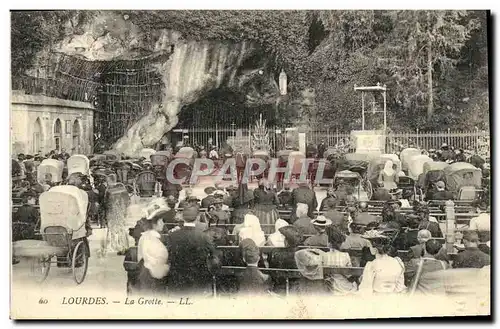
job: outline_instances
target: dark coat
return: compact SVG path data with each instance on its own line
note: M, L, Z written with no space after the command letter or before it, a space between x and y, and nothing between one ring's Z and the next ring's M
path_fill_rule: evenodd
M144 261L142 258L138 265L137 274L137 281L135 282L135 286L131 286L133 292L134 288L138 289L142 294L148 294L161 295L166 293L165 279L157 279L152 276L149 271L144 265Z
M489 246L485 244L479 244L478 247L478 249L488 255L490 255L491 251Z
M385 201L391 200L391 196L387 190L388 189L381 188L377 188L374 192L372 198L372 200Z
M35 193L39 195L43 193L45 191L43 187L40 183L37 182L37 183L31 185L31 190L35 192Z
M441 155L441 161L453 160L455 156L454 152L453 152L450 150L444 150Z
M137 247L130 247L126 252L123 266L127 273L127 293L129 294L134 292L134 291L139 289L138 284L139 286L139 267L137 263Z
M453 268L481 268L490 265L490 256L486 254L477 248L467 248L463 251L458 253L453 263Z
M238 276L239 288L239 294L244 294L259 295L266 294L270 289L270 279L269 275L263 274L257 267L253 266L247 266L246 268L240 276Z
M429 194L430 198L429 200L453 200L454 198L453 193L449 191L434 191L434 192Z
M332 225L337 226L341 226L344 224L346 216L342 213L334 209L333 209L324 213L324 216L332 221Z
M293 224L303 235L315 235L317 232L309 217L302 217L304 218L297 219Z
M280 201L280 205L287 206L291 205L292 193L291 191L282 191L278 196L278 197Z
M166 223L177 223L176 218L177 213L175 209L171 209L167 211L163 218L163 221Z
M417 238L419 230L417 229L408 229L406 232L402 233L400 242L401 242L399 246L397 246L398 250L409 250L411 247L419 245L419 242Z
M434 222L426 221L422 221L419 225L418 229L420 230L425 229L431 232L431 236L435 238L439 237L443 237L439 224Z
M271 253L269 261L269 267L271 268L292 269L296 269L297 267L295 260L295 256L296 248L279 248L279 250L275 250ZM285 293L286 281L283 277L273 277L273 292L284 294ZM298 279L289 279L289 283L290 291L297 291Z
M297 188L292 191L291 205L295 208L294 209L291 215L291 222L295 221L296 217L296 208L298 203L303 203L308 205L308 216L312 218L315 211L318 205L317 199L315 194L313 190L306 186L301 186Z
M337 199L336 198L332 196L329 196L324 199L323 199L321 203L320 208L319 210L322 211L326 211L326 204L329 200L333 200L337 205L339 203Z
M294 269L298 268L295 261L295 256L296 248L281 248L278 250L274 250L271 254L269 262L269 267L271 268Z
M276 194L274 192L270 191L266 191L262 189L259 188L254 190L254 202L255 204L266 205L278 205L279 201Z
M174 184L166 180L164 184L162 184L162 193L163 197L173 196L176 199L178 199L180 195L180 191L182 190L182 186L179 184Z
M201 208L207 208L216 200L214 196L212 195L208 195L208 196L202 199L201 202Z
M170 293L191 294L200 294L211 291L212 275L209 268L219 262L215 257L215 248L209 236L197 228L184 226L183 228L170 234L167 239L167 246L169 253L170 271L167 279L168 283L167 285Z
M16 213L14 213L13 217L13 221L16 222L21 222L33 225L33 226L37 224L39 217L39 213L37 209L31 205L27 204L25 204L18 208L18 209Z

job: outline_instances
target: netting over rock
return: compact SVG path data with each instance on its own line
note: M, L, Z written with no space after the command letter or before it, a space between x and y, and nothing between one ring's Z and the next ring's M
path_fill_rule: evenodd
M163 92L163 82L158 70L152 64L160 60L165 61L169 53L163 53L135 60L93 61L76 56L59 53L51 53L45 60L46 64L35 72L36 76L26 76L13 81L13 89L22 89L29 94L43 94L51 97L92 103L96 109L94 124L94 130L97 136L95 144L106 147L117 141L137 119L150 110L152 106L161 104Z

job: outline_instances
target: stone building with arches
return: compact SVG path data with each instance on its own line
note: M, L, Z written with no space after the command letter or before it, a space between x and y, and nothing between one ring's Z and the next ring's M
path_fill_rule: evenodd
M92 152L93 146L93 128L94 108L90 103L67 100L39 95L29 95L21 91L12 91L11 96L11 142L13 155L21 153L27 154L46 153L52 150L65 150L70 154L88 154Z

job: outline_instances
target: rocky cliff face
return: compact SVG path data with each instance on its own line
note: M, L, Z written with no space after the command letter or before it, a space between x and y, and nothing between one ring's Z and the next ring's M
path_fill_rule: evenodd
M239 81L236 75L239 67L243 60L252 53L253 47L245 43L235 44L228 44L206 41L208 42L177 42L173 53L167 62L155 64L162 76L165 86L165 92L162 103L155 107L130 128L126 135L115 144L115 149L124 153L130 153L130 150L136 150L155 143L162 137L164 133L172 129L177 123L177 115L183 106L192 103L204 95L209 90L220 87L224 84L233 87L238 87Z
M202 97L209 90L223 86L248 91L247 98L249 102L275 102L280 97L276 81L272 77L273 73L265 70L266 64L265 60L242 68L242 64L259 51L258 46L247 42L235 43L220 41L192 41L183 39L181 33L169 30L155 30L151 32L143 32L127 17L114 12L95 12L85 23L77 16L65 23L65 37L62 41L41 53L39 57L42 58L51 51L55 51L83 57L89 60L103 60L108 61L134 59L166 53L170 53L166 61L160 61L153 64L161 75L165 86L161 104L154 104L113 146L116 150L127 155L133 156L141 149L155 144L167 132L177 124L177 115L183 106L191 103ZM256 77L261 80L257 88L252 84Z

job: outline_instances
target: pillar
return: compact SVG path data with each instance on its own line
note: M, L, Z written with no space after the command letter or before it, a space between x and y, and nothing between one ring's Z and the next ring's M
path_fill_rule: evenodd
M446 240L446 250L448 254L456 253L455 252L454 248L455 240L455 229L456 225L455 218L454 202L452 200L448 200L445 204L446 222L446 234L445 232Z

